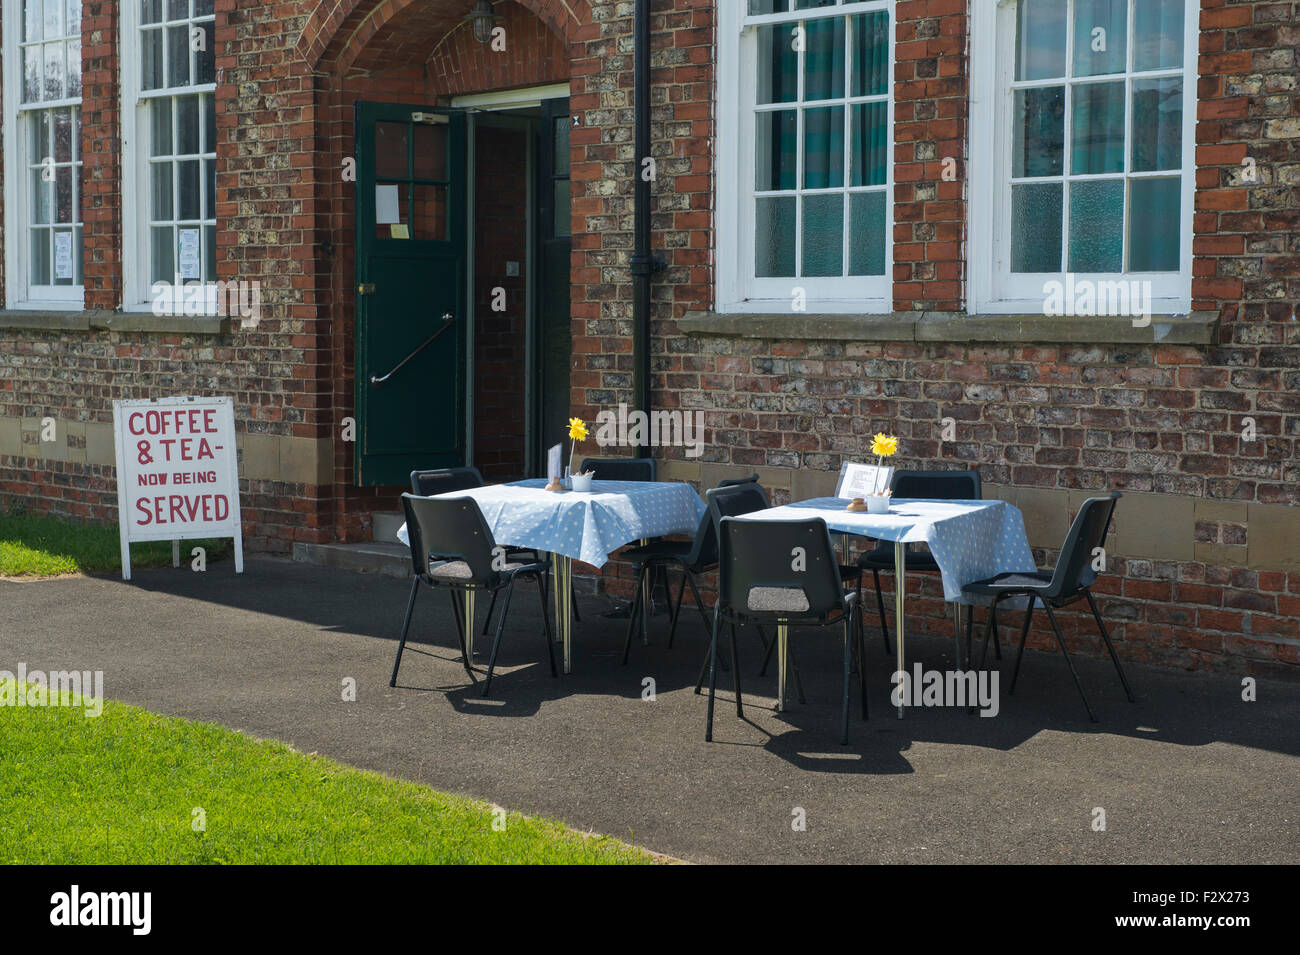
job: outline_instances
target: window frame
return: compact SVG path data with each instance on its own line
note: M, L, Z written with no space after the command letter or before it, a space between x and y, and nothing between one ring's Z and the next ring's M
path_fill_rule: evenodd
M150 233L152 219L150 181L152 142L149 119L151 100L210 94L215 115L217 82L187 86L143 90L142 19L139 0L121 0L119 47L121 110L122 263L123 286L121 307L124 312L155 312L153 287ZM209 317L219 314L217 278L214 274L205 285L201 315ZM191 24L212 22L215 26L215 12L188 19ZM215 237L218 233L214 191L214 207L211 211ZM203 201L202 163L200 159L200 205ZM180 294L175 292L168 304L179 304ZM199 227L201 234L209 219L201 217ZM162 313L171 315L181 314L172 307ZM178 200L173 182L173 208ZM202 117L200 113L200 136L204 135ZM216 57L215 40L211 56ZM216 164L214 143L212 163ZM181 279L186 286L194 281ZM165 19L163 23L180 22Z
M1043 283L1074 276L1075 282L1151 281L1152 314L1183 314L1190 311L1192 298L1194 224L1193 220L1196 185L1195 138L1198 66L1199 4L1184 2L1182 151L1180 211L1180 269L1176 272L1069 273L1068 268L1068 235L1062 235L1067 269L1057 273L1011 273L1011 180L1013 135L1016 16L1020 0L999 0L975 5L971 11L970 180L970 236L983 238L969 244L970 285L967 312L971 314L1043 313L1044 305ZM1121 181L1129 181L1127 157L1131 148L1131 110L1126 88L1125 172ZM1061 80L1068 101L1074 77ZM1135 74L1126 71L1123 77L1127 85ZM1132 50L1131 28L1126 49ZM1063 134L1068 141L1071 132L1067 127Z
M717 63L715 95L717 121L716 164L713 175L716 201L715 310L719 313L790 313L794 289L803 288L807 296L807 311L834 314L859 314L892 311L893 285L895 54L897 39L897 19L893 3L883 0L847 0L839 5L752 16L745 13L745 0L730 0L718 4ZM878 276L784 277L771 278L755 276L755 133L749 121L756 111L758 34L760 26L820 19L844 18L883 11L889 17L888 67L884 102L886 106L886 178L883 187L873 187L885 195L884 272ZM847 88L844 95L845 123L851 122L852 99ZM844 192L851 191L846 167ZM805 192L801 183L797 183L796 195Z
M84 310L85 226L83 208L84 203L83 156L79 121L73 145L75 159L70 164L74 171L76 208L73 229L81 228L83 283L73 285L33 285L30 277L31 259L28 242L30 221L28 184L30 137L26 116L36 112L70 107L81 113L85 94L32 104L23 103L23 62L24 0L1 0L0 11L4 23L2 85L13 94L5 97L2 122L4 178L4 308L20 310ZM83 2L81 8L83 25L85 12ZM78 75L83 70L79 62Z

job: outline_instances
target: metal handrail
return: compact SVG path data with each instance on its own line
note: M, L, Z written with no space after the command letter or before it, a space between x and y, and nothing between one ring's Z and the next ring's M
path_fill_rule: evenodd
M369 380L371 387L379 387L387 381L399 370L420 352L434 341L452 326L455 318L453 312L445 312L442 317L443 324L437 331L405 357L384 376L371 375Z

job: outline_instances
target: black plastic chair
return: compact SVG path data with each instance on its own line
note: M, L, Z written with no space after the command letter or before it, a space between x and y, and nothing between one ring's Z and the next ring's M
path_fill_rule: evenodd
M843 591L836 554L825 521L819 517L801 521L745 520L723 516L718 523L719 553L719 585L712 632L706 741L711 741L716 683L716 666L719 631L724 620L730 625L732 665L738 717L743 718L743 705L734 626L769 624L777 626L776 642L788 644L787 628L842 624L844 639L841 744L848 743L849 701L855 639L858 643L857 656L861 656L861 630L857 625L858 593ZM858 666L863 718L867 718L865 667Z
M402 499L406 517L414 576L390 684L395 685L421 581L435 589L447 589L452 602L463 665L472 682L477 682L467 652L467 638L474 621L463 619L456 594L473 591L504 592L502 611L499 615L482 692L484 698L488 695L515 580L522 576L531 576L537 581L543 621L543 633L552 675L557 675L551 642L546 603L546 567L542 562L523 563L511 561L504 550L496 546L489 528L476 501L470 498L442 499L403 494Z
M1086 598L1130 703L1136 701L1090 589L1098 576L1093 567L1095 549L1103 547L1120 492L1114 490L1108 497L1087 499L1082 505L1068 532L1053 572L1005 573L966 585L963 594L993 599L988 614L981 666L986 655L990 632L997 638L997 608L1000 601L1015 597L1029 597L1008 696L1013 694L1020 667L1027 635L1031 625L1035 602L1041 602L1045 608L1057 640L1091 721L1097 722L1075 670L1053 610ZM972 616L967 619L968 656L973 627Z
M696 582L697 577L715 568L718 562L716 531L712 514L706 511L700 521L693 539L689 541L656 540L644 545L624 550L619 556L635 565L636 595L631 611L622 664L627 665L633 637L638 625L644 630L646 620L641 612L643 580L646 574L657 568L667 569L676 565L683 573L676 600L672 604L672 613L667 647L672 648L685 590L688 584L707 633L711 625ZM748 478L726 479L719 482L717 489L746 486L757 488L765 502L768 496L758 484L759 475L755 474Z
M593 480L610 481L631 481L652 482L657 480L656 461L652 458L586 458L582 465L583 470L593 472Z
M895 472L891 481L891 497L906 499L977 500L982 499L982 486L979 471L900 470ZM888 625L880 582L880 573L895 571L894 543L884 542L858 557L858 568L862 571L870 571L873 579L883 641L886 653L890 651ZM924 551L905 550L904 559L905 572L939 572L938 564L928 550ZM1000 644L994 648L1000 660Z

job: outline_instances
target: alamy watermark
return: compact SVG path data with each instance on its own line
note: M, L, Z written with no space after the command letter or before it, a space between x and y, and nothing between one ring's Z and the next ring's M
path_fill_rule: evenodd
M187 281L177 273L174 282L159 281L151 284L152 313L157 316L168 315L238 317L242 328L254 328L261 319L261 293L259 281L215 281L211 282Z
M0 706L17 707L82 707L86 718L97 717L103 713L103 697L104 671L54 671L28 670L26 663L20 662L16 673L0 669Z
M602 411L597 414L595 438L600 447L685 447L687 458L698 458L703 454L705 425L703 411L685 411L679 410L646 412L638 410L629 411L626 403L619 403L617 411Z
M1069 316L1097 316L1130 317L1134 327L1146 327L1151 324L1152 304L1152 284L1146 280L1103 280L1077 279L1073 273L1067 273L1065 282L1050 280L1043 284L1043 314L1050 317Z
M925 670L920 663L915 663L912 675L900 669L890 676L895 688L891 691L891 702L894 706L935 707L979 707L981 717L996 717L999 711L999 671Z

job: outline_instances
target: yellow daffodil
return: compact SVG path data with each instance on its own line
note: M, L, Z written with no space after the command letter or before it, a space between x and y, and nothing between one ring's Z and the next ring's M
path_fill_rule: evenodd
M871 453L881 458L892 456L897 452L898 446L898 440L896 436L892 436L882 433L878 433L874 436L871 449Z
M579 441L585 441L588 436L587 426L580 418L571 418L569 421L569 436L572 440Z

